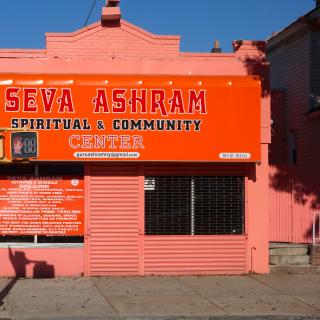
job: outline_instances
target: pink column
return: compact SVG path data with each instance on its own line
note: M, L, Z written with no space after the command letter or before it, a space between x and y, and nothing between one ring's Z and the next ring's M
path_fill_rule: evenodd
M261 164L254 164L249 166L249 177L247 185L247 194L249 200L247 204L248 215L247 228L248 239L247 242L247 271L255 273L269 273L269 207L268 194L269 190L268 185L268 177L269 173L268 160L268 144L261 144L261 153L262 159Z

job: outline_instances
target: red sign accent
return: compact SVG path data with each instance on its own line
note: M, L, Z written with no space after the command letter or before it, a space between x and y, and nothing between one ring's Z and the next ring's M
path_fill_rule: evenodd
M84 215L84 182L82 177L46 177L8 176L6 177L0 177L0 234L5 235L39 235L74 236L83 235L84 231L83 223Z

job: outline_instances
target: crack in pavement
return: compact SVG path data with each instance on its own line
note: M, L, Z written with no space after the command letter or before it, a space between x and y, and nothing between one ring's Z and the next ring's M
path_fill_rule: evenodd
M216 307L223 312L226 316L230 315L230 313L226 311L218 304L217 303L214 299L206 296L198 291L194 288L188 283L184 281L180 278L178 277L174 277L188 287L193 291L199 296L211 304Z
M92 278L90 279L93 284L97 290L98 292L110 306L112 310L115 314L115 315L119 315L119 313L115 307L112 303L107 297L108 296L105 296L97 285L94 278Z

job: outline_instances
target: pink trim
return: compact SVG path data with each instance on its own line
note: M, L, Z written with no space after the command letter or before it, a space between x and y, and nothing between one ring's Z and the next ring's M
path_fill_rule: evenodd
M146 30L128 22L124 20L121 20L121 24L136 31L140 33L142 33L146 36L156 39L161 39L176 40L180 40L181 38L181 36L177 35L157 35L150 32Z
M247 167L245 179L245 230L246 250L246 273L252 272L251 265L251 258L249 253L250 251L248 239L248 236L250 233L248 220L249 220L248 200L249 202L248 191L248 171L249 164Z
M207 53L197 52L193 53L185 52L180 52L180 57L183 58L199 58L203 57L208 58L215 58L213 59L220 58L226 58L224 57L231 58L235 58L236 56L236 54L232 53Z
M172 40L180 40L181 37L177 35L157 35L150 32L144 29L134 25L124 20L121 20L121 24L120 28L124 30L129 32L131 28L131 30L142 34L146 37L153 38L151 39L158 40L165 40L163 39ZM101 22L95 22L95 23L70 33L54 33L50 32L46 33L46 37L74 37L82 34L93 29L98 28L101 30L105 28L101 25Z
M85 167L85 174L84 178L85 186L85 216L84 221L85 225L84 246L84 275L87 276L90 274L90 265L89 261L90 257L90 164L86 162Z
M45 33L46 37L73 37L82 33L88 32L87 31L98 27L101 26L101 22L96 22L83 28L77 30L73 32L47 32Z
M139 245L139 273L140 275L144 275L145 271L144 270L144 251L145 225L144 221L145 213L144 215L145 210L144 209L145 207L144 202L145 198L144 191L144 183L145 179L144 172L144 164L140 164L139 167L139 206L138 215L139 215L138 219Z
M0 53L41 53L45 54L46 52L46 50L44 49L32 49L14 48L0 48Z

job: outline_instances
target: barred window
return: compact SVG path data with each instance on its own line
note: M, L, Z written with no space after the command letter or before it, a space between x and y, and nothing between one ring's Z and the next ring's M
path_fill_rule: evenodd
M145 177L145 234L150 235L221 235L244 234L244 177L236 176L153 176Z

